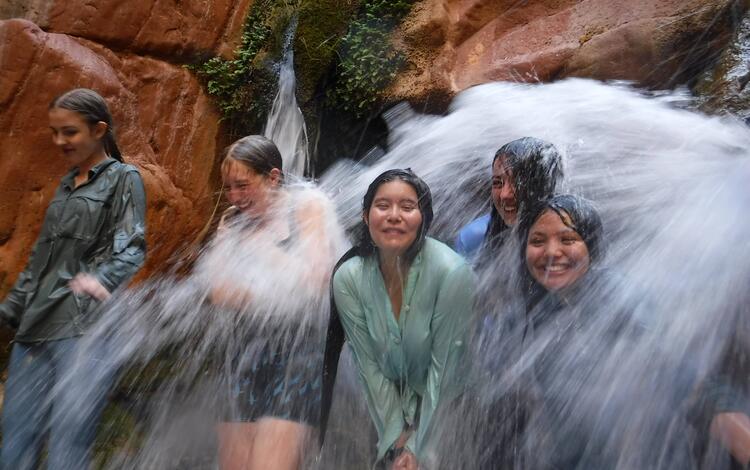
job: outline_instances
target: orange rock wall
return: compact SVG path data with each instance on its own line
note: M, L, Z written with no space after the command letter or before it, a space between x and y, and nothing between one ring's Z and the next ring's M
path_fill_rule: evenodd
M526 82L547 81L570 76L631 80L645 86L670 87L680 80L680 75L692 60L699 60L705 53L722 47L728 39L721 29L733 0L547 0L526 1L506 0L423 0L418 2L396 36L396 44L406 52L410 66L396 81L389 93L394 100L407 99L419 100L431 95L450 96L473 85L496 80L506 80Z
M160 270L172 261L176 252L195 236L207 221L217 197L217 160L226 142L219 115L195 77L182 66L194 57L228 53L235 47L250 0L234 1L177 2L166 0L154 0L150 2L9 0L0 5L0 18L25 17L0 21L0 298L4 296L23 267L39 229L48 202L66 169L58 150L52 145L47 122L47 105L56 95L76 87L90 87L105 96L113 112L118 142L127 162L139 166L147 189L149 256L142 277Z

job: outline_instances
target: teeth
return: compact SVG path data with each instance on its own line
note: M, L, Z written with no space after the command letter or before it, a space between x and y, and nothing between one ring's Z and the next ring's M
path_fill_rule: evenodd
M565 270L569 268L568 267L564 265L553 265L555 266L551 266L545 267L545 271L550 272L560 272Z

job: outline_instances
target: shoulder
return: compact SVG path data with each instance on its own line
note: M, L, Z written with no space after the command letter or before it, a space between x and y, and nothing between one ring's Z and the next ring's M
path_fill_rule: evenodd
M331 207L332 203L329 197L323 191L316 187L311 183L296 183L286 188L296 212L301 216L312 216L324 213Z
M138 188L143 189L144 184L139 170L136 166L118 161L116 161L108 166L105 172L108 174L112 181L115 181L118 185L122 185L125 187Z
M467 256L472 256L476 253L483 242L489 225L490 215L488 214L474 220L463 227L459 232L456 238L455 245L457 251L461 254Z
M116 161L108 167L108 171L119 174L132 174L140 176L140 172L138 168L134 165L122 162Z
M490 214L486 214L470 222L461 229L459 233L461 237L468 237L472 238L479 237L484 237L488 227L490 219Z
M342 286L354 282L364 274L365 264L363 258L359 256L354 256L340 265L334 274L333 280L334 286Z
M431 270L443 270L452 271L458 268L468 268L469 266L466 260L459 254L452 249L447 245L428 236L422 249L423 262L426 267Z

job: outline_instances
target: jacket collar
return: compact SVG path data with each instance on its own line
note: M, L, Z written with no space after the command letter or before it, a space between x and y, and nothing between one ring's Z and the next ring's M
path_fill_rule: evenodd
M88 173L88 179L86 184L91 181L92 181L107 168L116 161L115 159L108 157L90 169ZM71 191L74 189L74 178L78 175L80 171L79 167L74 167L63 177L62 182L67 189Z

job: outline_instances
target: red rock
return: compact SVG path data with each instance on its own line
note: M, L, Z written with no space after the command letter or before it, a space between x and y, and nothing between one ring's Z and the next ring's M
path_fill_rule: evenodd
M399 76L389 92L391 100L407 99L420 100L427 96L443 95L448 96L474 85L496 80L508 80L525 82L548 81L569 76L631 80L641 85L652 87L671 87L692 61L699 60L721 48L727 39L721 19L727 17L732 0L635 0L627 2L608 0L551 0L535 2L519 2L511 0L425 0L416 5L396 36L395 43L406 52L411 67Z
M116 53L100 45L61 34L45 33L32 23L22 20L0 21L0 143L0 296L4 295L25 263L41 223L45 208L66 168L51 142L47 122L47 105L57 95L74 87L87 87L97 90L107 99L114 116L118 141L127 161L140 167L147 189L149 257L143 275L162 269L178 247L182 245L207 222L216 190L216 157L220 152L222 136L219 126L219 117L197 81L182 67L126 53Z
M197 54L218 53L224 55L230 53L239 36L247 10L253 0L196 0L185 2L174 0L127 1L115 0L98 0L94 2L86 0L11 0L0 8L0 18L18 17L33 21L46 31L66 34L95 41L117 50L124 50L163 57L175 58Z

